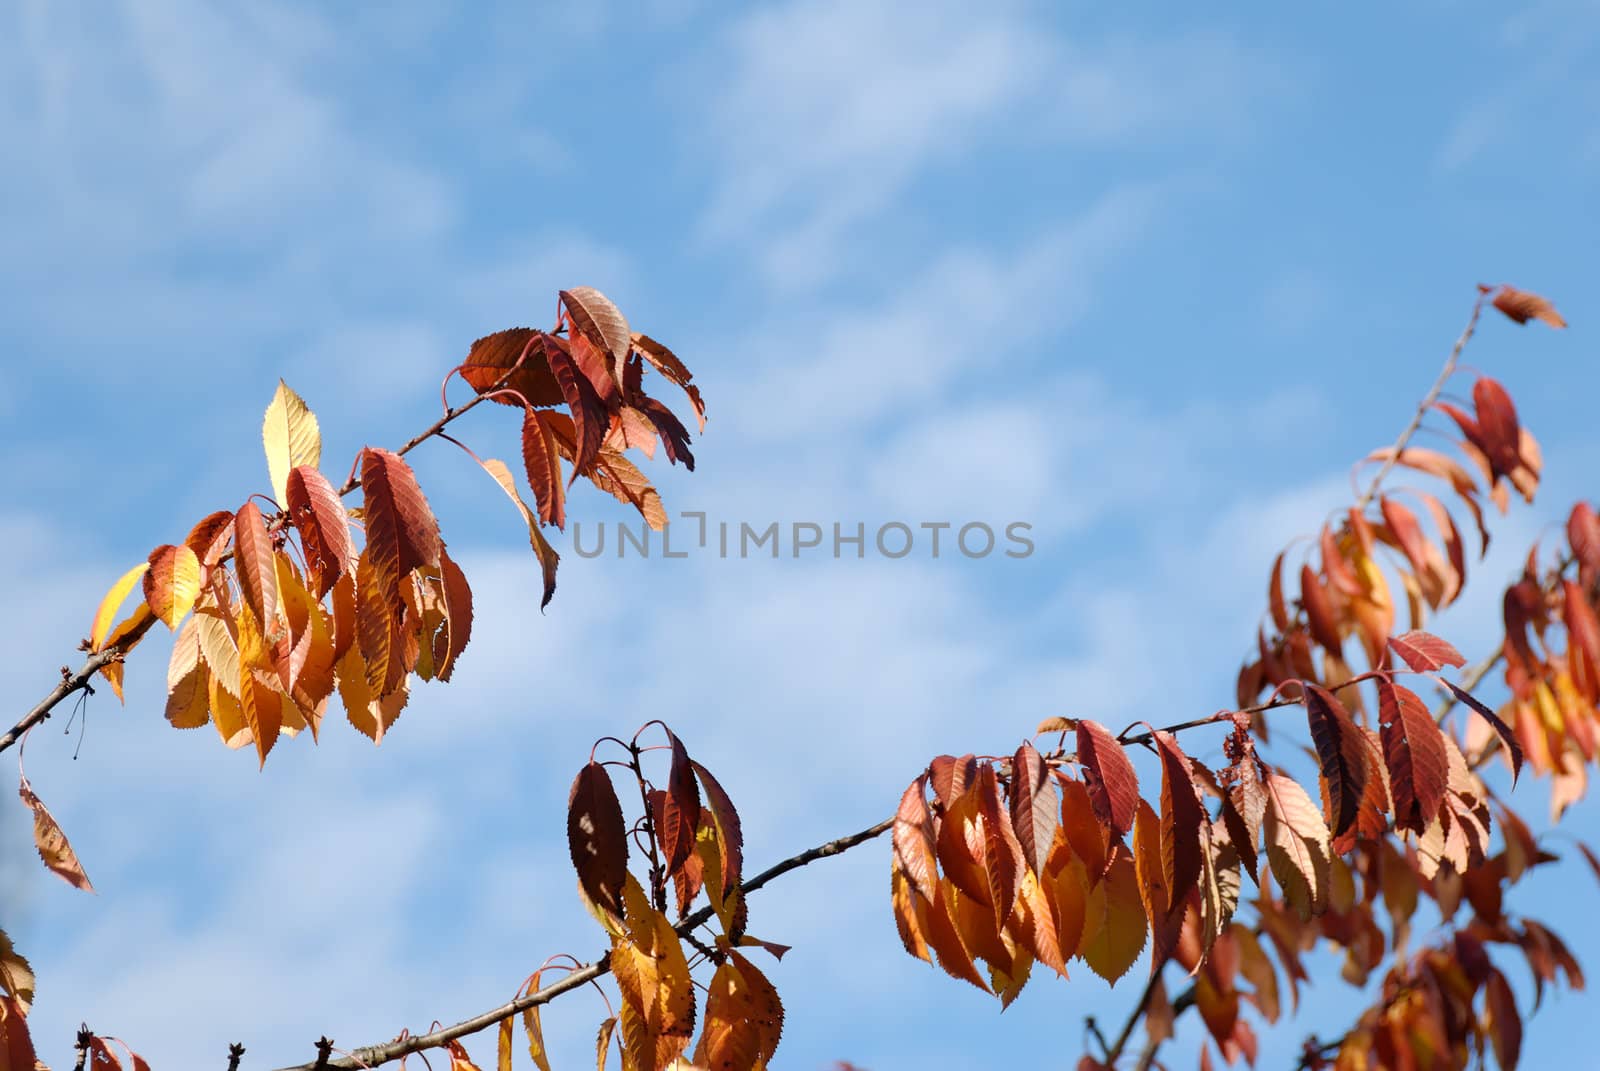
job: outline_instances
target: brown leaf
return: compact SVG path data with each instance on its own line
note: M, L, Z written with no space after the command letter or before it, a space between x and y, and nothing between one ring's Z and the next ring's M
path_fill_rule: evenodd
M488 392L505 379L500 389L514 392L522 398L502 396L492 399L500 404L521 406L524 400L531 406L554 406L562 404L564 397L546 360L543 344L544 333L530 328L514 328L480 338L473 343L466 360L461 367L462 378L480 394ZM517 363L526 350L527 354L518 368ZM514 366L518 371L506 376Z
M1327 828L1317 809L1301 786L1289 778L1275 774L1268 777L1263 785L1267 802L1264 818L1265 840L1270 867L1288 903L1303 920L1326 910L1330 883L1330 848Z
M685 391L695 412L700 430L705 431L705 408L699 390L691 383L692 375L685 365L666 347L648 336L635 333L632 338L634 348L664 376Z
M361 466L367 546L364 552L375 568L382 592L390 601L398 598L401 578L419 567L438 567L441 544L437 522L409 466L399 455L383 449L368 447L362 453Z
M33 811L35 846L42 860L48 868L74 887L84 891L93 892L93 887L62 829L33 790L27 778L23 776L20 781L19 794L25 805Z
M336 491L318 469L310 466L296 466L288 475L286 488L287 508L291 521L300 535L308 569L315 581L314 592L318 599L323 598L341 576L352 569L356 554L345 509Z
M701 810L700 797L691 761L683 745L676 735L668 731L672 755L668 781L657 836L665 857L664 861L669 874L679 868L693 851Z
M1501 285L1493 301L1493 306L1517 324L1525 324L1531 319L1537 319L1554 328L1564 328L1568 325L1549 301L1541 296L1506 285Z
M203 565L208 569L219 561L226 552L233 537L233 523L235 514L227 511L217 511L204 518L193 527L183 543L193 550Z
M1162 767L1160 841L1162 866L1167 888L1174 891L1174 902L1181 897L1181 892L1195 887L1199 882L1202 860L1201 826L1209 821L1196 793L1189 762L1172 734L1152 729Z
M1484 989L1490 1039L1497 1061L1502 1071L1515 1071L1520 1054L1522 1038L1522 1023L1512 991L1504 976L1496 969L1491 968Z
M1131 830L1138 796L1137 776L1122 747L1102 724L1084 718L1077 724L1077 757L1085 772L1085 780L1096 815L1120 836L1124 836Z
M589 380L578 367L561 339L545 337L546 358L566 401L575 429L574 471L569 483L579 475L586 473L601 448L609 423L609 417L605 406Z
M623 893L627 877L627 833L622 810L609 775L604 766L592 760L581 769L574 781L569 796L567 827L569 850L583 890L596 905L620 919L623 913Z
M441 546L440 559L446 628L442 634L443 650L436 651L434 659L437 666L437 676L440 681L449 682L459 656L470 641L473 621L473 606L471 590L461 569Z
M1328 794L1329 806L1329 827L1335 837L1340 836L1356 821L1368 776L1365 752L1358 729L1341 703L1327 690L1316 684L1302 681L1309 726Z
M730 797L710 772L692 759L690 764L704 791L705 803L716 826L717 840L723 864L722 889L724 897L731 895L739 888L742 877L742 824Z
M1303 565L1301 571L1301 603L1306 612L1308 628L1312 639L1329 651L1338 652L1342 647L1337 620L1323 586L1309 565Z
M654 427L671 463L683 463L688 470L694 471L694 457L689 448L689 434L675 415L664 405L655 399L641 396L635 402L635 407L644 414Z
M543 412L531 409L525 411L522 435L522 448L526 474L535 496L540 521L564 530L565 516L565 488L561 479L560 454L555 436Z
M1448 764L1443 735L1423 701L1412 692L1381 676L1377 681L1383 753L1389 774L1389 783L1394 802L1397 829L1410 829L1419 834L1438 816L1447 784Z
M1513 785L1519 775L1523 761L1523 750L1514 732L1495 712L1462 688L1447 680L1442 680L1444 684L1459 701L1464 703L1484 718L1494 730L1508 750L1513 769Z
M1567 524L1568 542L1580 568L1580 584L1586 588L1592 588L1596 577L1600 577L1600 518L1588 503L1580 502L1572 508Z
M1043 877L1059 823L1059 802L1043 758L1030 743L1025 742L1014 755L1012 763L1012 782L1010 788L1010 805L1012 825L1021 848L1025 864L1036 876Z

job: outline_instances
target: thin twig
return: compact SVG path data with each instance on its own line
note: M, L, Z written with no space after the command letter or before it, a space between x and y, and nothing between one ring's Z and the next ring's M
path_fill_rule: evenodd
M239 1071L240 1063L245 1052L245 1046L241 1043L232 1043L229 1047L228 1056L229 1058L227 1071Z
M75 1065L75 1071L84 1071L87 1062L89 1049L94 1037L93 1033L89 1029L86 1024L80 1024L80 1028L77 1033L75 1047L77 1054Z
M1395 442L1391 454L1381 466L1357 502L1356 510L1364 510L1376 495L1383 481L1396 465L1401 454L1420 427L1428 411L1437 400L1448 380L1454 373L1461 354L1475 332L1488 292L1481 292L1474 304L1467 324L1456 341L1436 380L1416 409L1411 420Z
M346 1056L328 1061L324 1066L337 1069L372 1068L422 1050L441 1047L454 1040L477 1033L527 1009L545 1004L564 993L582 986L610 972L608 952L591 963L579 967L555 983L448 1027L422 1035L407 1035L386 1043L356 1049ZM888 819L858 833L828 842L781 861L741 885L744 894L754 892L775 878L817 860L839 854L879 836L891 828L894 820ZM681 936L710 920L714 910L708 906L690 915L674 928ZM307 1063L284 1068L279 1071L318 1071L318 1063Z
M1122 1054L1136 1026L1144 1014L1161 976L1164 963L1154 969L1143 991L1123 1025L1116 1039L1106 1051L1104 1063L1113 1067Z

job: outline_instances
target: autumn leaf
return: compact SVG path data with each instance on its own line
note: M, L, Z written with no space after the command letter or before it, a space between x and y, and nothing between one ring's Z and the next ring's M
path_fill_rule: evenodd
M1189 760L1181 750L1172 734L1152 729L1162 768L1160 839L1162 867L1168 889L1173 890L1176 901L1178 891L1196 887L1200 878L1202 863L1201 829L1208 819L1196 793Z
M1124 836L1131 830L1138 793L1136 774L1122 747L1105 727L1094 721L1084 719L1077 722L1077 757L1082 767L1095 814L1119 836Z
M1001 802L994 768L986 762L978 768L977 796L983 835L983 858L990 904L994 910L996 929L1003 929L1015 904L1020 874L1024 867L1021 849L1011 824L1010 815Z
M1037 876L1043 876L1059 822L1059 806L1057 794L1042 757L1032 744L1025 742L1013 756L1010 795L1011 822L1026 865Z
M623 895L627 874L627 832L621 807L608 773L602 765L592 761L581 769L574 781L569 796L567 830L570 853L584 891L594 903L620 920L623 912Z
M1326 909L1330 877L1330 849L1328 831L1317 808L1298 783L1283 775L1272 774L1263 783L1267 804L1264 815L1265 840L1269 865L1289 904L1304 920Z
M1340 836L1356 821L1368 775L1366 757L1358 729L1341 703L1327 689L1310 682L1303 682L1309 726L1329 798L1329 826L1334 836Z
M254 502L246 502L235 516L236 571L243 601L253 612L263 632L269 632L277 627L278 597L273 559L274 551L272 540L266 531L264 518Z
M346 511L336 491L318 469L308 466L291 468L288 476L285 502L289 517L300 535L308 571L315 579L315 593L319 599L326 595L340 577L351 569L356 556Z
M730 897L738 890L742 879L743 851L742 825L730 797L711 773L697 762L691 760L690 764L705 793L704 800L716 827L716 835L722 861L722 894Z
M171 630L176 630L179 621L191 610L200 591L201 581L201 564L192 549L186 546L164 545L153 551L148 560L149 568L142 577L145 601L157 618Z
M556 588L556 572L559 556L546 540L540 531L537 519L520 496L513 477L505 464L496 458L480 459L480 466L496 481L518 509L528 527L530 543L541 564L544 586L540 606L541 610L549 604Z
M705 425L705 407L698 388L691 383L692 376L689 371L670 349L648 336L635 333L632 339L634 349L665 377L684 390L689 398L698 420L699 428L703 433Z
M390 451L368 447L361 454L361 472L364 497L363 509L366 527L366 553L375 567L386 598L397 599L401 577L420 567L437 567L442 545L436 520L424 497L413 472L403 459Z
M700 797L691 761L682 743L674 733L668 732L672 760L657 834L668 873L678 870L694 849L695 834L700 818Z
M7 1070L30 1071L35 1068L37 1059L22 1004L16 997L0 996L0 1066Z
M476 340L470 348L468 356L459 369L464 380L481 395L497 388L510 393L493 397L494 401L504 405L545 407L560 405L565 400L546 360L543 344L544 332L522 327L498 332Z
M94 892L92 885L62 829L33 790L26 776L20 778L19 794L24 804L32 810L34 817L34 835L36 850L47 867L72 886L84 891Z
M299 466L317 467L320 463L321 441L318 421L301 397L280 380L279 385L265 413L262 433L267 462L276 502L284 508L288 504L287 484L290 471Z
M522 446L525 471L536 500L540 520L564 530L565 520L565 488L562 481L560 463L560 453L555 435L545 414L537 410L525 410L522 434Z
M1503 1071L1515 1071L1520 1056L1522 1037L1522 1023L1511 988L1503 975L1492 967L1484 987L1489 1035L1497 1062Z
M20 1012L25 1015L31 1006L35 993L35 976L27 960L16 952L10 937L0 929L0 993L13 997Z
M437 676L440 681L449 681L459 657L470 641L473 622L473 604L471 590L461 569L441 546L441 576L446 628L440 636L442 642L435 650L434 658L437 668Z
M1388 646L1415 672L1428 672L1447 667L1464 667L1466 660L1455 647L1438 637L1425 632L1414 630L1399 636L1390 637Z
M1493 300L1494 307L1518 324L1525 324L1531 319L1537 319L1554 328L1564 328L1568 325L1549 301L1541 296L1503 284L1498 290Z
M938 876L935 852L935 831L932 817L926 802L927 775L921 775L907 788L897 809L891 839L894 863L910 882L911 887L931 902L937 895Z
M1423 701L1413 692L1381 677L1377 681L1383 755L1389 772L1389 783L1394 802L1397 828L1410 829L1420 834L1437 816L1445 793L1448 771L1443 735Z
M1441 682L1448 688L1457 700L1465 704L1481 716L1492 727L1507 749L1513 768L1513 785L1520 774L1523 762L1523 749L1514 732L1494 711L1468 692L1447 679Z
M1130 969L1145 945L1147 933L1146 921L1133 856L1120 844L1115 847L1105 877L1090 890L1085 910L1084 939L1080 954L1093 971L1108 982L1114 982Z
M121 576L106 593L96 610L90 629L90 650L97 652L104 649L118 610L135 585L139 583L150 567L148 561L137 565Z

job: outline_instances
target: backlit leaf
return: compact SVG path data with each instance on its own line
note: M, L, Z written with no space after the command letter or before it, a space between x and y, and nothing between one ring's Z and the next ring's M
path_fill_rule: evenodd
M321 461L321 440L318 420L301 398L281 380L265 413L263 427L263 442L276 503L286 507L288 473L295 467L304 465L315 468Z
M1430 672L1446 667L1459 667L1465 665L1466 660L1455 647L1438 637L1422 631L1411 631L1399 636L1391 637L1388 642L1391 649L1415 672Z
M1342 835L1356 821L1368 775L1365 751L1357 728L1341 703L1328 690L1309 682L1302 682L1305 690L1305 702L1310 730L1329 797L1329 826L1335 836Z
M110 632L118 610L125 599L149 568L149 562L142 562L125 573L112 585L98 606L91 625L90 634L91 651L99 651L104 649L106 639Z
M437 522L408 464L398 455L386 450L368 447L361 454L361 476L364 495L363 510L366 527L366 555L371 559L387 598L397 599L401 578L421 566L438 567L441 544Z
M547 606L555 590L556 569L560 558L541 533L537 519L522 499L511 474L505 464L497 459L481 459L480 464L496 481L518 509L528 527L531 545L540 561L543 575L544 589L540 605L542 609Z
M906 790L900 801L891 835L894 862L916 891L931 902L937 895L938 876L935 855L935 829L925 796L927 779L925 775L918 777Z
M1082 766L1095 814L1120 837L1131 831L1138 794L1136 774L1122 747L1105 727L1094 721L1083 719L1077 723L1077 757Z
M264 633L276 628L278 615L278 599L272 539L266 531L264 518L254 502L246 502L235 516L235 562L241 596L245 604L254 612L255 618Z
M27 960L16 951L8 935L0 929L0 992L12 997L24 1015L28 1012L35 995L35 975Z
M722 889L724 897L733 894L739 887L742 878L743 848L742 825L730 797L711 773L697 762L691 760L690 764L705 793L704 799L716 826L717 839L722 861Z
M1298 783L1282 775L1272 774L1263 783L1267 804L1264 815L1265 841L1269 865L1288 903L1303 920L1326 910L1330 880L1330 850L1328 830L1318 809Z
M1492 727L1507 749L1513 768L1513 785L1519 775L1523 761L1523 749L1514 732L1495 712L1469 693L1452 682L1445 680L1442 682L1460 702L1464 703L1481 716Z
M616 305L595 288L584 286L561 291L559 295L574 326L604 351L610 362L612 374L620 388L622 380L622 367L631 346L631 333L626 320Z
M300 466L290 470L287 480L286 507L291 521L300 534L308 570L316 580L314 590L320 600L341 576L352 568L356 555L346 511L336 491L318 469L308 466Z
M680 868L694 849L695 834L700 818L700 797L691 762L681 740L669 732L671 759L668 782L660 817L660 828L656 831L664 856L664 862L669 873Z
M1108 982L1116 982L1136 961L1146 942L1147 928L1134 862L1130 852L1120 844L1115 847L1105 877L1090 890L1085 910L1086 917L1081 955L1093 971Z
M143 575L143 590L146 603L157 617L170 629L175 630L179 622L192 608L200 592L201 578L201 564L193 550L186 546L163 545L151 553L148 562L150 567Z
M1010 804L1012 824L1027 867L1037 876L1043 876L1059 822L1059 803L1053 782L1048 776L1043 758L1031 744L1025 742L1014 755L1012 762L1012 783L1010 789Z
M463 378L481 395L497 387L512 393L494 397L494 401L504 405L546 407L562 404L563 396L547 363L542 342L545 333L529 328L514 328L476 339L460 369Z
M1377 682L1383 755L1388 768L1390 789L1394 800L1396 827L1421 833L1438 815L1447 784L1448 766L1443 735L1426 706L1416 694L1382 677Z

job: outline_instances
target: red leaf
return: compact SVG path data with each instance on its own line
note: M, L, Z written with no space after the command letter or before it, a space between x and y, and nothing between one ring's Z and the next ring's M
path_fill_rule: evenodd
M722 888L725 896L731 894L739 885L742 879L742 825L730 798L717 780L700 763L691 761L691 765L705 793L705 799L716 825L723 863Z
M1563 328L1568 325L1547 299L1527 291L1523 291L1507 285L1500 287L1493 301L1493 306L1517 324L1524 324L1531 319L1537 319L1554 328Z
M1380 510L1388 526L1413 569L1419 576L1428 569L1427 541L1414 513L1403 504L1391 498L1384 496L1379 499Z
M530 409L525 411L522 433L522 448L526 474L535 496L540 521L564 530L565 514L565 489L561 481L560 454L556 434L542 412Z
M1491 969L1485 987L1485 1005L1489 1015L1489 1032L1496 1059L1502 1071L1515 1071L1519 1058L1522 1039L1522 1024L1510 986L1499 970Z
M22 1071L31 1071L35 1068L37 1059L35 1050L20 1002L16 997L0 995L0 1067Z
M336 491L319 470L312 466L296 466L288 475L286 487L287 509L291 520L300 534L308 568L316 581L314 592L321 599L350 567L356 556L345 509Z
M1496 732L1508 750L1513 768L1513 785L1517 781L1523 762L1523 750L1514 732L1494 711L1456 684L1447 680L1442 680L1444 684L1459 701L1466 704L1486 720Z
M542 344L544 333L530 328L514 328L480 338L473 343L466 360L460 367L462 376L480 395L497 387L514 392L532 406L554 406L563 403L564 397L547 362ZM492 399L500 404L521 406L523 400L503 395ZM526 348L530 350L519 368L507 378L508 373L517 363Z
M665 405L653 398L639 397L634 406L649 419L660 438L670 462L675 463L682 462L688 470L694 471L694 458L689 448L689 434L675 415Z
M1600 518L1587 503L1579 502L1572 510L1568 520L1567 529L1569 543L1580 568L1580 579L1584 587L1592 587L1595 578L1600 575Z
M217 563L226 552L233 535L234 514L227 511L218 511L205 517L193 527L184 542L193 550L203 565L209 568Z
M1077 758L1085 773L1085 779L1096 816L1114 830L1118 836L1124 836L1131 830L1138 798L1138 787L1136 773L1123 748L1102 724L1082 718L1077 724Z
M573 783L569 797L567 828L570 853L583 890L596 905L619 919L623 916L623 891L627 878L627 833L623 813L612 782L604 766L592 761L582 768Z
M1448 781L1448 759L1444 738L1427 707L1417 695L1381 676L1377 681L1383 752L1389 775L1389 783L1394 804L1397 828L1410 829L1420 834L1437 818Z
M1010 802L1012 824L1022 851L1024 862L1041 879L1045 876L1046 865L1059 823L1059 802L1053 783L1048 777L1044 759L1031 744L1025 742L1013 757Z
M1466 661L1459 651L1445 640L1424 631L1414 630L1401 635L1389 638L1388 644L1410 669L1418 673L1435 671L1445 667L1463 667Z
M691 762L683 745L676 735L668 731L672 754L667 790L662 808L660 828L657 832L669 874L679 869L694 850L695 838L700 816L700 797Z
M1481 440L1480 446L1498 472L1509 476L1520 466L1522 455L1522 440L1517 414L1511 398L1498 382L1486 376L1480 376L1474 384L1473 397Z
M408 464L398 455L386 450L368 447L362 453L362 480L367 543L366 553L382 579L385 592L392 598L397 598L401 577L421 566L438 566L441 546L437 522Z
M1326 593L1316 575L1309 565L1303 565L1301 571L1301 603L1305 610L1311 638L1326 649L1336 653L1343 649L1336 619Z
M705 425L705 408L697 387L691 384L692 374L668 348L651 338L641 334L634 334L632 340L635 349L664 376L683 389L688 396L695 411L700 429L703 433Z
M234 526L236 547L235 562L241 593L245 602L254 612L265 636L276 628L278 599L272 540L266 531L263 516L253 502L246 502L236 514Z
M894 862L905 875L915 890L930 901L939 895L936 859L935 827L926 801L927 775L921 775L909 786L903 795L896 813L891 839Z
M546 357L560 387L574 423L576 439L573 474L569 482L588 470L601 448L609 423L606 409L587 377L581 373L561 339L546 337L545 344Z
M631 347L632 336L625 318L615 304L593 287L577 287L561 291L559 295L573 326L604 352L617 383L620 387L622 366Z
M1368 773L1360 732L1341 703L1326 689L1314 683L1302 681L1310 731L1327 787L1329 806L1329 827L1335 837L1342 835L1357 820Z
M941 755L932 760L929 766L930 785L942 807L949 808L953 802L976 777L976 763L973 755L967 754L958 759L948 755Z
M1174 901L1181 899L1184 891L1198 886L1202 864L1200 826L1208 819L1196 793L1189 762L1172 734L1151 729L1162 765L1161 822L1161 845L1163 874Z

